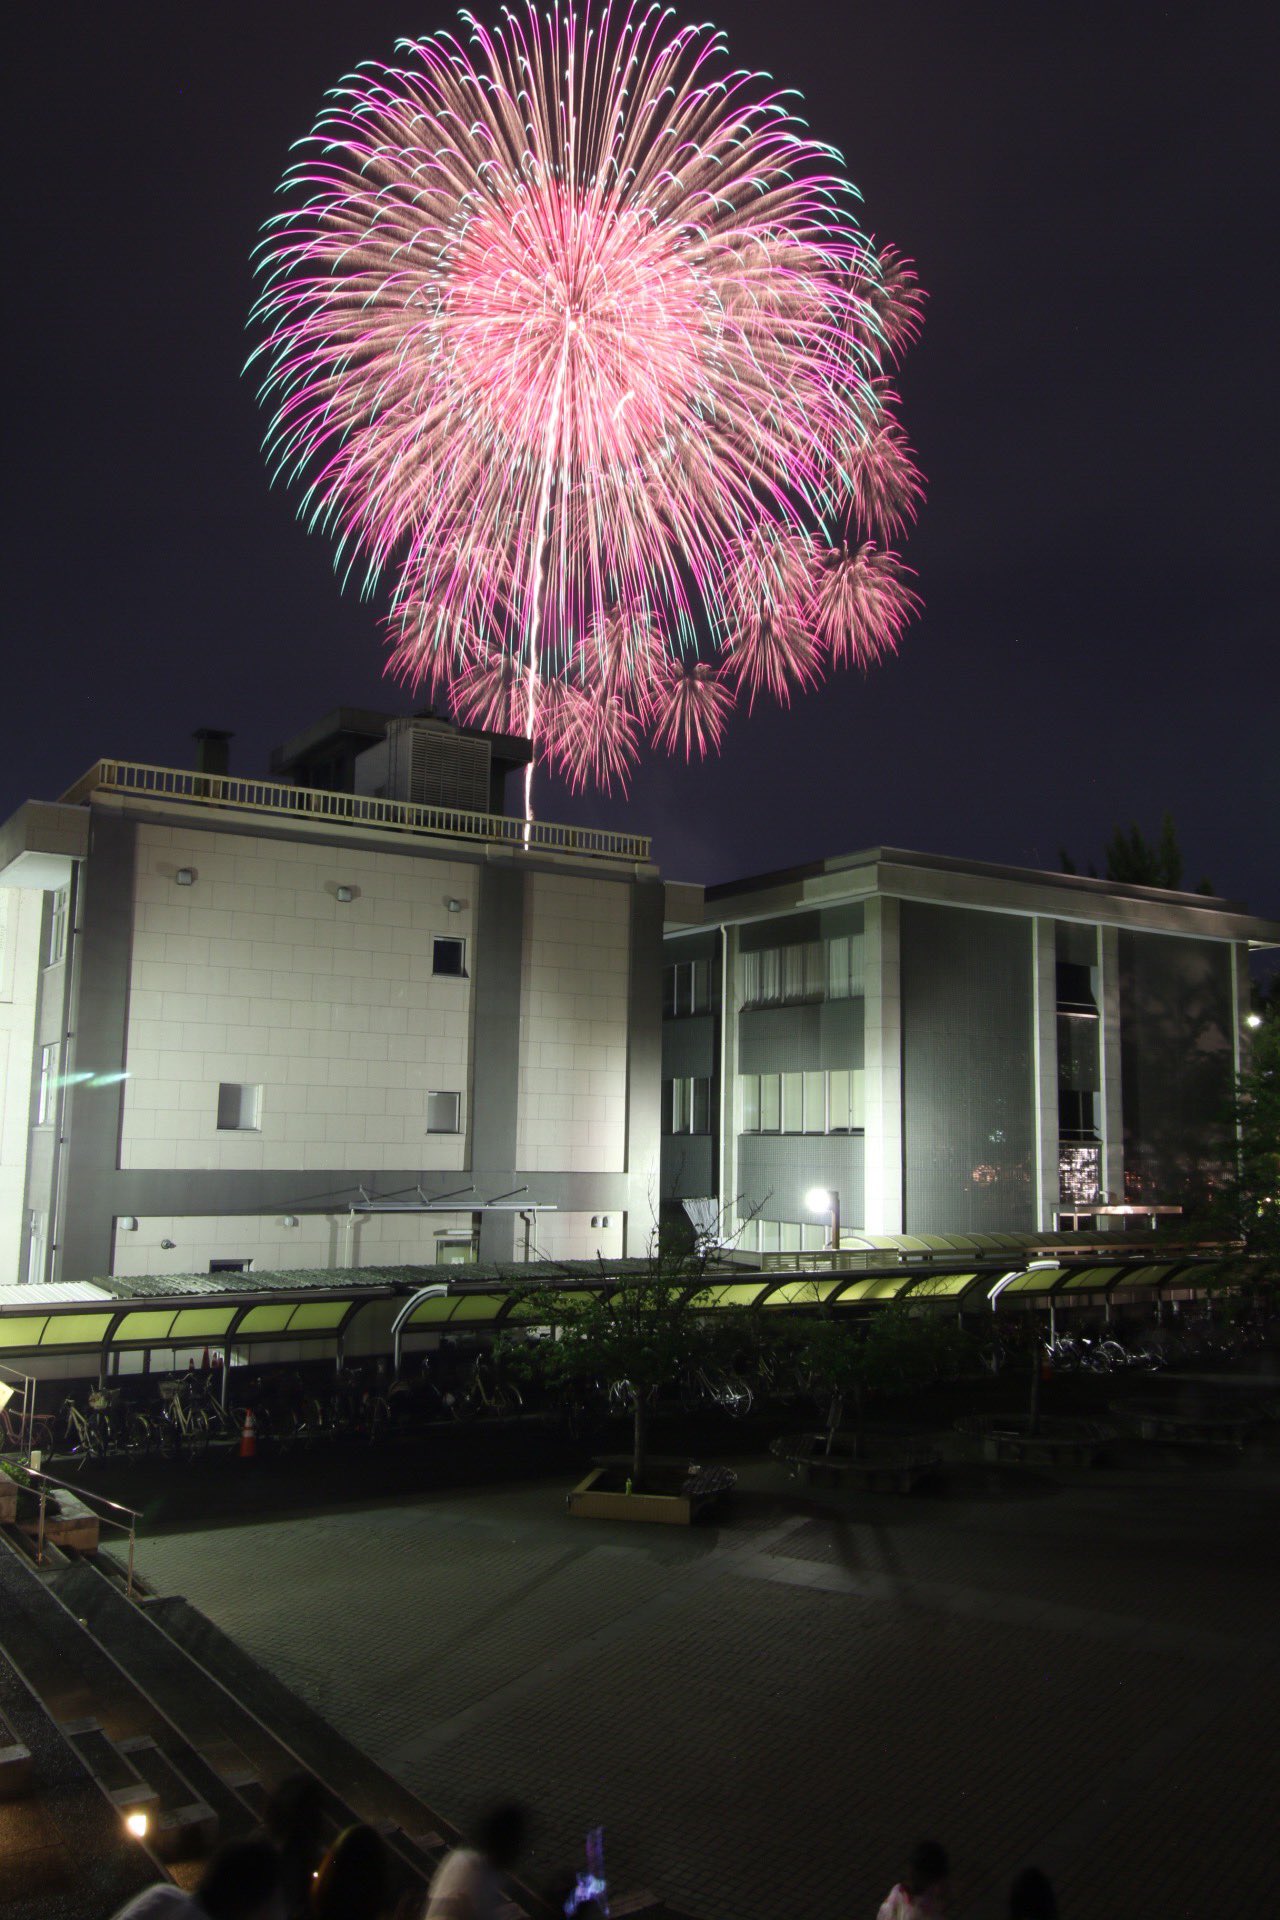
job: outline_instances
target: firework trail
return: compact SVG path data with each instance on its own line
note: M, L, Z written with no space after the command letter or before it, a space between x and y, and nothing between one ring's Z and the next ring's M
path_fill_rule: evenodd
M790 698L833 666L870 663L895 647L917 604L891 540L913 519L922 491L887 374L919 330L923 298L910 263L862 233L838 153L813 139L765 77L731 69L722 38L708 27L673 28L668 10L526 6L490 28L463 14L464 32L398 44L396 65L366 65L333 93L289 172L259 252L258 349L272 469L301 486L303 517L334 537L343 570L360 569L366 591L390 573L392 670L446 698L461 719L523 733L575 784L625 782L644 740L685 755L715 751L735 702Z

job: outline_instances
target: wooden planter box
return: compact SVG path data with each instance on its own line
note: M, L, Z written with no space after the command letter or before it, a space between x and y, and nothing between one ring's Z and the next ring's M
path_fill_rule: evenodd
M72 1494L59 1491L56 1510L52 1494L46 1505L45 1540L54 1545L84 1552L95 1552L99 1547L100 1529L98 1517ZM19 1530L34 1540L39 1536L38 1512L18 1521Z
M673 1480L673 1491L663 1491L660 1485L641 1492L626 1492L615 1471L607 1467L596 1467L567 1497L567 1509L573 1517L687 1526L716 1506L731 1488L732 1476L727 1484L699 1485L696 1476L686 1489ZM652 1478L660 1481L661 1475L656 1473Z

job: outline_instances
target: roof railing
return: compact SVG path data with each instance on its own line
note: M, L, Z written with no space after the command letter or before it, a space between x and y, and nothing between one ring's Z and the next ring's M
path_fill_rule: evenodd
M650 861L650 836L501 815L467 809L310 788L254 778L163 767L115 759L101 759L62 796L63 804L80 805L99 793L280 815L312 821L435 837L497 843L517 851L550 852L637 863Z

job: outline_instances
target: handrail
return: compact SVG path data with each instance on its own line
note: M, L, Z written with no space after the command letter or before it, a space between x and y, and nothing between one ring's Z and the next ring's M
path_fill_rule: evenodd
M37 1382L36 1378L6 1364L0 1362L0 1378L7 1376L22 1383L21 1412L19 1422L20 1442L19 1451L29 1459L31 1451L31 1440L34 1423L36 1388Z
M132 1600L136 1533L136 1523L142 1516L141 1512L84 1487L76 1486L46 1472L27 1466L22 1470L27 1477L39 1480L42 1484L39 1490L40 1503L37 1542L37 1565L43 1565L43 1559L48 1491L50 1486L62 1488L86 1503L94 1502L130 1516L128 1524L105 1515L97 1515L100 1523L115 1527L128 1534L128 1554L126 1588L126 1598Z
M651 837L595 828L524 819L461 808L330 791L265 780L171 768L114 759L100 759L61 797L64 805L84 804L94 792L118 793L367 826L385 830L495 842L522 851L557 851L632 862L649 861Z

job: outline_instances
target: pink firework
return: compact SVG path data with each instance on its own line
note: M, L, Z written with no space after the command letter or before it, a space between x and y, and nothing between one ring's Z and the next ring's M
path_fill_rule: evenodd
M699 660L689 660L674 670L669 682L660 720L653 736L655 745L691 759L696 751L701 759L718 749L726 721L733 704L732 694L710 666Z
M466 33L399 43L397 65L364 67L333 94L293 168L259 252L262 395L272 414L267 443L276 470L304 482L303 513L335 537L343 563L393 577L390 619L395 669L445 692L459 713L517 724L580 782L622 779L644 731L665 750L706 753L719 742L731 696L786 698L818 677L821 662L867 657L864 627L837 634L825 554L847 525L882 538L912 519L922 488L884 379L919 327L922 297L910 263L866 238L838 154L812 138L765 78L730 68L721 37L707 27L674 28L662 9L526 3L489 28L464 14Z
M815 592L812 617L819 640L829 648L834 663L868 666L896 648L900 637L919 604L918 597L905 583L905 568L897 555L888 550L878 551L870 540L851 552L847 544L829 551Z
M792 686L806 687L819 678L817 638L808 618L813 563L808 543L796 534L759 529L740 546L725 577L726 610L725 669L752 709L758 696L766 691L782 704L789 704Z

